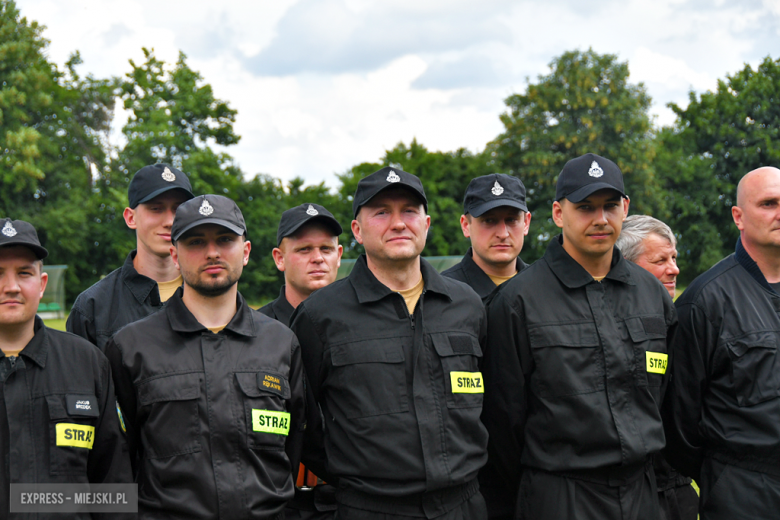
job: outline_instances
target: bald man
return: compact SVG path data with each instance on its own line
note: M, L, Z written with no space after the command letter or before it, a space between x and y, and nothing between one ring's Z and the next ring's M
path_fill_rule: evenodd
M666 459L697 482L701 488L700 513L702 520L776 519L780 513L780 316L780 173L777 168L763 167L749 173L740 181L737 192L737 205L732 208L732 216L740 233L735 252L698 277L676 302L680 325L672 341L670 361L671 380L663 412L667 442Z

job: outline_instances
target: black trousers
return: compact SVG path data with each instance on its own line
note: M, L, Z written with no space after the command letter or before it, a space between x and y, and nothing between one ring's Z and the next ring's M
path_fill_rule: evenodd
M351 495L348 500L341 500L342 495L337 494L338 504L335 520L420 520L424 518L431 520L487 520L487 510L484 500L476 485L468 491L468 499L449 502L450 497L443 501L435 500L437 507L433 508L414 507L415 500L395 499L383 497L374 503L368 495L359 496ZM392 508L393 502L397 502L398 507Z
M588 479L586 474L575 478L567 474L551 473L527 468L523 470L519 492L517 518L527 520L658 520L661 514L652 466L639 467L636 473L625 478L612 480L601 477Z
M697 520L698 516L698 511L699 497L692 485L687 484L681 486L673 487L663 491L659 491L658 495L662 514L660 518L663 520Z
M780 518L780 477L746 469L725 463L709 458L705 458L702 466L700 488L701 493L700 504L700 520L775 520Z

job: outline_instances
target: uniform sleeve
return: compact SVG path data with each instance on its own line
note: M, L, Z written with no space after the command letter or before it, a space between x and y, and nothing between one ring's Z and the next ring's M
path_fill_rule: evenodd
M667 345L667 353L668 357L667 362L667 370L662 381L661 392L660 396L662 403L668 389L671 376L671 372L669 368L673 362L674 358L672 350L672 346L679 324L677 312L673 302L670 298L664 298L665 304L665 318L667 329L667 335L666 339Z
M77 299L67 319L66 326L66 330L83 338L97 346L97 336L93 320L85 314L79 299Z
M305 308L305 303L298 306L292 318L291 327L298 337L301 347L301 353L308 385L307 389L308 423L304 444L303 463L319 477L332 484L336 483L337 479L328 473L324 444L324 423L322 419L322 400L320 391L323 378L323 372L322 359L324 347Z
M106 356L109 362L116 392L116 401L120 408L126 429L126 436L133 475L137 475L139 458L143 456L139 438L140 432L136 419L137 413L137 400L131 374L123 362L121 348L112 338L106 346Z
M520 462L524 439L524 430L527 414L526 380L530 373L528 358L523 352L528 352L527 335L524 329L522 316L514 307L506 296L506 292L501 292L489 305L487 313L487 346L484 357L484 377L486 387L482 419L489 433L488 456L490 463L507 484L507 488L516 492L520 478Z
M669 363L670 380L662 410L662 414L667 444L664 453L668 461L683 474L698 480L704 452L703 439L699 431L699 426L702 414L702 397L706 379L706 368L705 363L707 346L715 344L716 331L702 311L696 305L686 304L678 307L679 322L672 336Z
M307 405L305 395L306 385L301 356L301 350L297 338L293 337L290 376L290 384L291 396L289 404L290 421L291 427L285 446L285 450L291 465L291 471L294 483L296 479L300 462L304 435L307 428L306 405Z

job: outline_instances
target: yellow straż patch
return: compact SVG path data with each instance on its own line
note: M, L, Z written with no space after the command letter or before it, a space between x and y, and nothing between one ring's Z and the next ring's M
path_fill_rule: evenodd
M484 393L484 383L481 372L454 372L450 372L451 380L452 393Z
M288 435L290 428L290 414L286 412L256 409L252 409L252 425L253 431L282 435Z
M56 446L65 446L81 448L92 449L95 435L95 428L92 426L79 424L65 423L58 423L56 426Z
M668 359L668 355L663 353L646 351L647 368L647 372L650 373L665 374L667 367Z

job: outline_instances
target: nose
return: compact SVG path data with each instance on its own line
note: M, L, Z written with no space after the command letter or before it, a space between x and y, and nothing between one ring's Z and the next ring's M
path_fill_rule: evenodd
M605 225L608 223L607 216L606 208L602 207L596 211L596 215L595 222L598 225Z
M403 216L403 212L393 212L392 217L391 229L395 230L403 230L406 226Z
M214 259L219 258L220 254L218 246L216 240L208 240L206 248L206 257L210 259Z
M165 211L165 219L163 223L163 226L168 229L170 229L174 220L176 212L176 208L170 208Z
M319 248L314 248L311 259L312 262L317 263L321 263L325 260L324 259L322 252Z
M509 237L508 226L507 226L505 221L504 220L500 220L498 225L497 228L496 236L499 238L507 238Z
M673 261L670 261L667 267L667 272L673 276L677 276L680 272L680 271L675 261L671 260Z
M0 278L0 292L8 294L18 294L20 291L20 286L18 282L18 277L11 273Z

